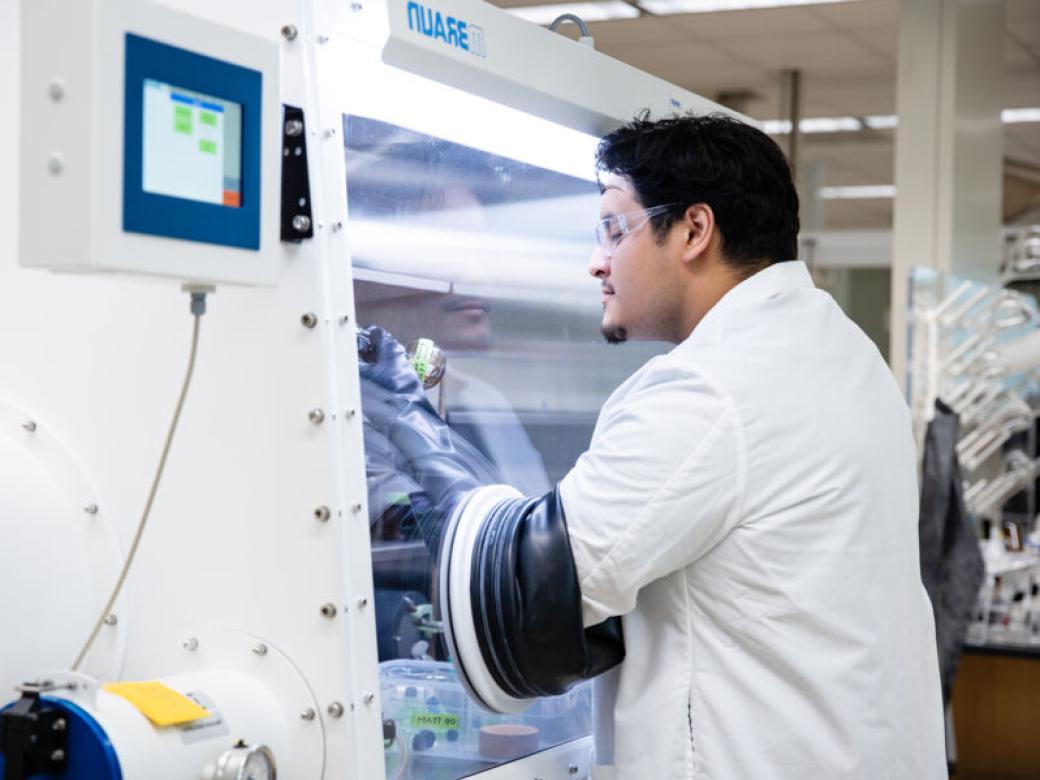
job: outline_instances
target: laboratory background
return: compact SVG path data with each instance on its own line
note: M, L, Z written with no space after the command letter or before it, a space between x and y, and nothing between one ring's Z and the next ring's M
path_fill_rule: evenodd
M588 446L599 410L613 389L668 344L603 344L598 286L587 274L599 197L594 158L598 139L637 115L724 112L762 128L783 148L801 198L800 260L878 347L907 396L919 449L921 571L936 617L951 778L1040 779L1040 2L1032 0L585 0L549 5L500 0L0 0L0 142L8 151L0 169L0 770L5 778L177 779L588 778L594 695L586 682L515 712L493 712L458 671L443 565L394 502L408 491L398 453L364 429L358 366L368 359L367 325L389 330L405 347L433 406L492 479L534 496L550 490Z

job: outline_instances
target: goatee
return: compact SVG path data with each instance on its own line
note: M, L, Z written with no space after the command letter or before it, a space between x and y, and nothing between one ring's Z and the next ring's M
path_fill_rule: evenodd
M619 326L615 327L603 327L601 330L603 336L608 344L620 344L626 342L628 339L627 331L624 327Z

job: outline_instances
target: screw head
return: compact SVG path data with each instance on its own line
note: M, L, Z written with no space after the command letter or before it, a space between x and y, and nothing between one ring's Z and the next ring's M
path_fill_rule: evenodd
M334 718L340 718L344 713L344 706L339 702L332 702L327 706L327 711L330 716Z
M308 418L313 424L318 425L323 424L325 417L323 410L315 408L311 410L308 414Z
M199 640L194 637L189 637L182 642L182 645L185 650L192 652L198 649L199 645Z
M314 510L314 518L320 522L327 522L330 518L331 512L328 506L323 505L318 507Z
M333 232L338 232L342 229L343 225L342 221L336 221L332 223L331 228Z
M364 692L362 699L365 705L371 705L374 701L375 697L374 693L370 692Z
M65 163L63 155L56 151L55 153L51 154L47 163L47 170L53 175L58 175L63 172Z
M293 216L292 223L293 229L300 233L305 233L311 228L311 220L308 216L301 214Z
M285 134L290 137L296 137L302 134L304 127L302 120L293 118L286 121L284 128Z
M568 773L572 775L577 774L580 768L575 764L571 763L568 767Z
M362 508L362 503L355 501L350 506L351 512L356 513L360 512Z
M60 79L56 78L51 80L48 86L48 95L52 101L57 102L61 101L65 94L65 87L64 82Z
M109 613L111 614L106 615L103 621L104 625L113 626L117 625L118 621L117 616L113 613Z
M318 324L318 317L312 312L307 312L301 316L301 323L305 328L312 329Z
M88 514L95 515L98 513L99 509L96 503L89 503L84 506L84 511Z
M64 718L57 718L52 725L52 730L55 732L61 732L65 731L67 724Z
M356 12L362 11L363 5L359 2L351 2L351 11Z
M287 24L281 28L281 35L288 41L294 41L298 36L298 30L295 25Z
M252 648L252 652L256 655L262 657L267 655L268 651L268 648L264 643L260 643Z
M321 606L320 611L323 616L330 619L335 617L337 613L337 609L335 605L331 603L327 603Z
M305 721L313 721L316 717L316 711L312 708L307 708L300 713L301 719Z
M322 34L317 36L317 42L322 45L328 43L329 39L329 36Z
M56 762L60 762L64 761L65 757L65 752L60 749L55 749L50 755L51 761Z
M30 433L34 433L37 429L37 423L33 420L28 420L22 424L23 429Z
M357 599L357 604L359 609L362 609L367 606L368 602L367 597L362 596Z

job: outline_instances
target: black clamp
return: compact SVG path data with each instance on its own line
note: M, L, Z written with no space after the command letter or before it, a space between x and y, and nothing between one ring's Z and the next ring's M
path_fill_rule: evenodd
M281 241L298 243L305 239L312 238L314 234L308 171L304 114L301 108L283 104L281 211Z
M25 687L21 698L0 714L0 753L4 758L3 780L23 780L39 774L48 775L63 772L66 766L68 722L64 712L54 707L48 707L40 701L40 691Z

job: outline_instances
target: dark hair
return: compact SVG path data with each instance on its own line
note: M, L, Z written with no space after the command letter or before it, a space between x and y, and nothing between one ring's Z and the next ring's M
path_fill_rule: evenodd
M652 224L661 239L689 205L705 202L712 209L721 237L724 256L733 265L743 269L760 263L790 260L797 258L798 198L786 159L778 145L766 133L725 114L675 116L651 122L648 111L601 139L596 158L600 169L629 178L644 208L676 202L684 205L654 218Z

